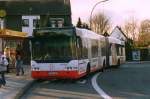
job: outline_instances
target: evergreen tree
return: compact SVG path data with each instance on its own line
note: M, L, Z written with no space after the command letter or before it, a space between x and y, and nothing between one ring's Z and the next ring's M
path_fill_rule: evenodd
M82 28L88 29L89 31L89 27L87 23L83 23L82 26Z
M79 16L78 21L76 27L77 27L81 28L82 27L82 23L80 18Z

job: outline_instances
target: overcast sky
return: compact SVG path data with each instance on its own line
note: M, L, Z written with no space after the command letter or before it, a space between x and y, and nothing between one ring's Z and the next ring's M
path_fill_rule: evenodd
M133 16L138 20L140 20L148 18L150 19L150 0L109 0L109 1L102 3L96 6L96 8L94 10L93 14L99 11L105 12L109 17L110 18L113 25L119 25L123 24L124 21L129 19L129 18ZM93 7L97 2L102 1L100 0L71 0L72 12L72 16L73 24L75 25L78 19L78 17L80 17L82 21L87 21L89 18L91 11Z

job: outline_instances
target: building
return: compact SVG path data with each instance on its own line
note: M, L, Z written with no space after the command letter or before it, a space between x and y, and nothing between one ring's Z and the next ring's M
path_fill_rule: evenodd
M15 31L22 31L19 33L23 32L28 33L27 37L32 36L33 29L37 27L57 27L59 28L64 27L68 27L72 26L71 11L71 9L70 0L0 0L0 25L1 29L9 29ZM29 44L28 39L23 39L25 40L22 45L25 52L26 57L24 57L24 62L28 64L30 63L30 55ZM16 42L18 42L19 41L15 38L12 38L12 36L8 37L5 37L5 41L7 41L3 47L4 47L7 46L9 41L10 41L11 43L12 39ZM5 48L2 48L2 49L3 50ZM1 40L0 42L1 44Z
M4 54L8 57L9 57L9 65L8 72L11 68L15 68L15 64L16 50L16 46L19 45L17 44L22 45L25 38L27 37L27 33L17 31L6 29L0 29L0 56Z
M6 11L6 16L4 17L5 21L4 23L1 19L0 23L5 25L5 28L11 29L13 30L20 31L28 33L28 36L31 36L34 28L39 27L48 27L46 26L53 27L59 27L72 26L71 11L70 0L1 0L0 3L0 9Z
M128 39L127 37L119 26L116 26L113 30L110 35L112 37L114 37L121 40L126 42Z
M116 26L113 30L110 35L110 37L113 37L121 40L123 44L124 42L125 44L125 48L126 52L125 50L126 54L126 60L129 61L127 60L132 60L132 49L130 45L130 42L127 36L126 36L122 30L119 26Z

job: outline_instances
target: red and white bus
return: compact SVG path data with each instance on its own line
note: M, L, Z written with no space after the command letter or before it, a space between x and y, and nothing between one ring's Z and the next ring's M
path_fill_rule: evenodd
M105 48L106 44L105 37L97 34L89 30L76 28L72 27L74 28L53 28L35 29L34 32L33 37L31 40L31 51L32 55L31 66L32 77L35 79L55 79L59 78L64 79L76 79L98 70L103 69L106 63L106 52Z
M120 40L114 38L108 37L107 39L103 36L89 30L72 27L73 28L51 28L35 29L34 32L33 37L31 40L31 51L32 55L31 66L32 77L35 79L77 79L86 75L92 72L94 72L98 70L103 70L106 65L107 61L109 65L116 65L121 64L124 60L121 55L126 55L124 54L119 54L116 52L122 53L122 49L123 51L124 49L123 45ZM108 45L110 46L106 46L106 44Z

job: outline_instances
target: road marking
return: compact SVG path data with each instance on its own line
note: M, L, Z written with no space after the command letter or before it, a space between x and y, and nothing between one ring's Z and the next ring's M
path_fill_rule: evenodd
M97 91L97 93L105 99L112 99L112 97L111 97L103 91L100 87L100 85L99 87L96 81L97 77L101 74L99 73L95 74L97 75L93 75L95 76L91 79L93 88Z

